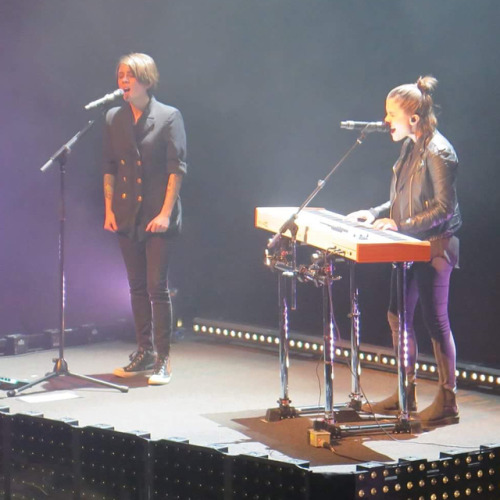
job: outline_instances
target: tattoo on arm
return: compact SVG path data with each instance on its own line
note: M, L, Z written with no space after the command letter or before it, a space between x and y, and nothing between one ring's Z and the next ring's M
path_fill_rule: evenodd
M105 174L104 177L104 196L106 200L112 200L114 191L114 185L115 179L114 175L109 174Z

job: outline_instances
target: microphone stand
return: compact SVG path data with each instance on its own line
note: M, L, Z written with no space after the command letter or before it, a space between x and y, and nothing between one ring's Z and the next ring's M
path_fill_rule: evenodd
M45 172L58 162L60 169L59 236L59 290L60 294L59 311L60 318L59 345L59 357L53 359L54 365L53 371L49 373L37 380L7 392L8 397L15 396L25 390L39 384L58 376L68 376L80 379L124 392L128 392L128 387L111 383L83 375L74 373L69 371L67 362L64 358L65 330L65 257L64 253L65 247L64 243L65 235L65 220L66 216L65 211L65 167L72 148L94 125L95 120L91 120L64 145L52 155L50 159L41 167L40 171Z
M279 230L268 243L266 251L275 247L285 232L290 231L291 236L292 256L291 270L282 273L278 282L278 288L280 315L280 361L281 383L281 394L278 400L279 408L269 408L266 413L266 420L271 422L287 418L295 418L301 413L292 406L288 391L289 339L288 330L288 300L290 301L292 310L296 310L296 284L297 280L296 243L296 236L298 228L295 222L301 211L309 205L337 169L358 146L362 144L369 127L364 127L356 141L333 167L325 178L319 180L315 188L299 207L282 225ZM325 381L326 395L325 414L329 422L335 423L333 401L333 385L334 340L336 333L332 304L328 297L331 297L331 292L333 267L330 262L329 270L325 275L325 285L329 290L323 292L323 323L325 362ZM289 287L285 284L290 277L291 282ZM325 265L327 259L325 254Z
M366 129L369 127L365 127L361 132L355 143L351 147L332 168L325 178L319 180L316 187L304 201L300 206L295 213L291 215L289 219L284 222L279 231L269 242L267 246L270 249L274 247L284 233L288 230L292 231L296 220L303 209L307 207L310 203L323 188L331 176L336 171L338 167L344 163L344 162L357 147L362 144L366 136Z

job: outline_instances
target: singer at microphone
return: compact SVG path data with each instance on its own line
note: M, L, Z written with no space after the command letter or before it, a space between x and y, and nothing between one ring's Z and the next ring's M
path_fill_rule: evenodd
M172 333L172 301L168 286L168 270L172 268L172 251L175 238L180 231L182 213L179 195L183 177L187 172L186 155L186 137L183 119L180 111L174 107L160 102L153 95L159 80L158 70L155 62L148 54L133 53L120 57L115 72L117 87L123 90L123 103L106 111L103 139L104 229L116 234L129 281L130 294L137 344L136 350L123 365L112 371L117 377L148 376L147 383L151 385L163 385L169 383L171 377L170 348Z
M401 351L404 342L404 367L400 369L397 390L387 397L361 406L363 411L386 415L399 412L403 414L418 411L418 420L423 429L459 423L459 411L456 396L457 379L456 372L456 348L449 317L450 277L459 260L459 241L455 234L462 224L457 195L458 158L452 144L436 129L437 121L432 94L438 82L433 76L427 75L412 83L397 86L388 93L385 103L385 121L389 124L392 142L402 142L400 153L393 167L389 199L377 206L352 212L346 217L350 220L363 220L372 224L372 230L384 232L394 231L429 243L429 258L414 263L405 276L394 266L392 270L387 316L394 349ZM432 344L438 375L437 392L432 403L424 409L417 408L417 361L419 329L415 325L414 319L417 303ZM400 303L400 294L404 295L403 308Z
M350 130L360 130L366 133L379 132L384 133L389 132L389 125L384 122L379 121L377 122L351 121L342 121L340 124L340 128Z
M85 110L90 110L98 108L111 103L115 101L119 97L124 95L124 89L118 89L113 92L108 94L103 97L97 100L91 102L84 107Z

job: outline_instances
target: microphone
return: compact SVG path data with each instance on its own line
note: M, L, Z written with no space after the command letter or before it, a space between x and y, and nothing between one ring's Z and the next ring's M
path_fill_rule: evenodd
M91 110L113 102L117 97L123 96L124 92L123 89L118 89L113 92L108 94L103 97L97 100L91 102L84 107L85 110Z
M384 132L389 132L390 128L389 125L384 122L374 122L352 121L342 121L340 124L340 128L350 130L360 130L366 133L377 132L386 133Z

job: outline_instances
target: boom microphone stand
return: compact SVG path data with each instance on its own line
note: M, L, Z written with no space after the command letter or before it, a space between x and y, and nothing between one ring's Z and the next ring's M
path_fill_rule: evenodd
M79 139L91 129L96 121L91 119L83 129L78 132L65 144L41 167L41 171L45 172L56 163L59 163L60 169L60 200L59 209L60 213L59 228L59 274L60 296L59 310L60 316L59 347L59 357L53 359L54 363L53 371L41 378L25 385L19 388L8 391L7 395L11 397L16 395L27 389L58 376L68 376L80 379L124 392L128 392L128 387L111 383L80 374L76 374L69 371L67 362L64 358L65 328L65 290L64 253L65 247L64 243L65 231L65 166L72 147L77 143Z
M267 244L266 255L270 255L270 251L282 242L282 236L288 231L291 235L291 242L292 266L285 266L278 282L278 289L280 313L280 360L281 382L281 395L278 401L279 407L267 409L266 414L266 420L270 422L288 418L294 418L300 416L300 411L291 405L288 393L288 309L287 305L290 301L294 311L296 307L296 283L297 279L296 264L296 238L297 226L295 222L302 210L306 208L321 190L332 175L344 162L356 148L362 144L369 129L365 127L355 142L331 169L324 179L320 179L314 189L295 212L283 223L279 230ZM330 271L325 273L324 284L329 290L323 292L324 310L323 326L324 334L324 352L331 355L325 361L325 386L326 396L325 413L333 415L333 386L334 338L335 332L331 302L327 297L331 297L332 275L333 269L330 264ZM276 265L274 259L268 258L270 265Z

